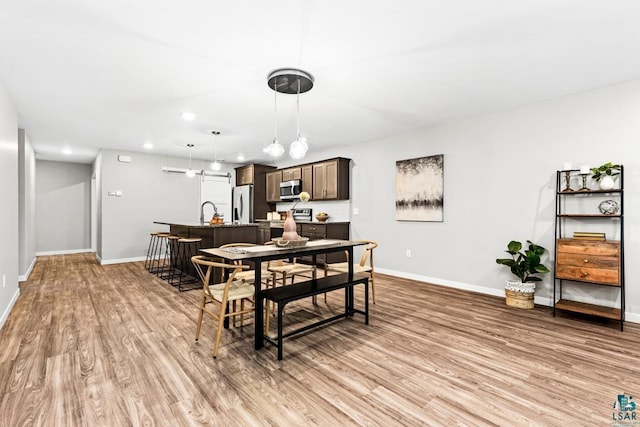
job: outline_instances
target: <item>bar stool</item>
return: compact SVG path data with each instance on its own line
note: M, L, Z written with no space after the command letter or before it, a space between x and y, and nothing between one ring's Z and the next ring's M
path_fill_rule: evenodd
M149 269L148 268L149 272L156 274L160 273L164 267L164 262L166 257L167 239L171 233L159 232L156 235L156 241L154 247L152 251Z
M175 274L179 272L177 283L178 291L182 291L182 284L198 283L198 281L195 274L190 274L192 269L191 260L192 257L199 254L199 251L202 247L202 238L179 238L177 241L177 251L175 252L176 268L172 268L169 280L170 285L176 285Z
M174 235L167 236L165 255L164 259L163 266L158 276L162 279L168 280L172 276L173 272L177 265L177 261L178 241L181 237Z
M152 253L153 254L154 253L157 242L157 236L160 232L155 231L150 233L150 236L148 250L146 255L145 264L145 269L150 270L151 266Z

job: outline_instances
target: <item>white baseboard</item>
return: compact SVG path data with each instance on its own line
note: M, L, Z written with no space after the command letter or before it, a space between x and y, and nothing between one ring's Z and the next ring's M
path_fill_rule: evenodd
M30 265L24 275L19 275L18 277L18 281L23 282L23 281L27 281L34 267L37 260L37 259L38 258L34 257Z
M625 315L625 322L638 323L640 323L640 314L626 312Z
M48 251L36 252L36 256L62 255L69 254L88 253L95 252L91 249L76 249L72 250L66 250Z
M419 281L462 290L471 291L493 296L504 297L504 290L459 282L425 276L409 273L386 269L376 268L375 271L379 273L402 278ZM535 296L534 301L536 304L552 307L552 298L550 297ZM631 313L627 311L625 314L625 322L636 323L640 323L640 314L636 313Z
M18 288L15 293L7 307L0 318L0 330L3 327L12 309L20 294L20 289Z
M102 265L106 265L124 263L135 262L144 261L146 260L146 256L141 257L137 257L118 259L103 260L97 256L98 262Z

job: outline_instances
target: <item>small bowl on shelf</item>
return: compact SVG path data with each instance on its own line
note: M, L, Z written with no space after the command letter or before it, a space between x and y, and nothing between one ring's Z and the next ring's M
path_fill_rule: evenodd
M314 217L320 222L324 222L328 220L329 216L328 214L324 213L319 213Z

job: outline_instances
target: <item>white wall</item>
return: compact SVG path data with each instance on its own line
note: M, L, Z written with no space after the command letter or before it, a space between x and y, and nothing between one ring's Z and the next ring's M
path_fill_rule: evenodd
M95 241L96 258L101 263L102 255L102 179L102 152L99 152L92 166L92 177L95 177L96 186L95 189L95 193L96 201L95 199L96 209L95 216L90 219L95 222L96 243Z
M19 129L19 151L18 155L19 185L19 277L21 281L27 280L36 260L36 221L35 217L36 207L36 191L35 187L36 175L36 166L35 153L28 136L23 129Z
M510 275L507 269L495 263L495 259L503 256L508 241L530 239L554 252L555 172L564 163L599 165L607 161L622 163L625 167L625 231L627 287L627 319L640 322L640 288L634 285L640 275L640 265L633 262L640 254L639 228L640 218L640 147L640 79L518 108L445 124L427 129L349 147L349 157L353 159L351 205L361 213L352 216L352 237L378 240L380 245L376 252L377 270L502 296L503 283ZM444 153L444 222L396 222L394 207L395 161ZM583 300L609 304L613 294L608 287L581 287L574 296ZM546 275L536 294L536 302L551 304L552 275ZM307 162L346 154L342 150L315 151L312 140ZM405 249L412 249L412 258L405 258ZM553 267L553 261L549 259L546 264Z
M183 174L166 173L161 171L162 166L186 167L184 158L174 158L150 154L108 150L101 150L99 176L102 180L98 186L100 200L99 205L99 219L101 225L98 229L99 251L98 256L102 263L109 263L143 259L146 254L149 240L149 233L155 230L169 230L166 226L154 224L154 220L198 224L200 212L200 177L188 178ZM132 159L132 163L122 163L117 160L118 155L129 155ZM193 161L193 169L204 169L208 167L206 162ZM233 165L225 164L221 173L233 172ZM122 191L122 197L109 196L108 192Z
M90 231L90 221L91 165L83 164L36 160L36 250L38 254L85 252L91 250Z
M18 226L19 222L18 171L18 114L7 92L2 80L0 78L0 240L1 244L0 249L0 327L4 324L11 309L19 294L18 280L19 248L19 239Z

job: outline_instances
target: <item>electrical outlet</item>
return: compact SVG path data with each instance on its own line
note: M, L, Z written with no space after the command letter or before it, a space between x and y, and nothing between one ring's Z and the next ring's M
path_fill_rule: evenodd
M412 254L410 249L406 249L406 253L405 254L406 258L411 258Z
M358 215L359 213L359 208L354 207L353 210L353 215Z
M6 286L6 274L3 274L2 279L2 287L5 288Z

